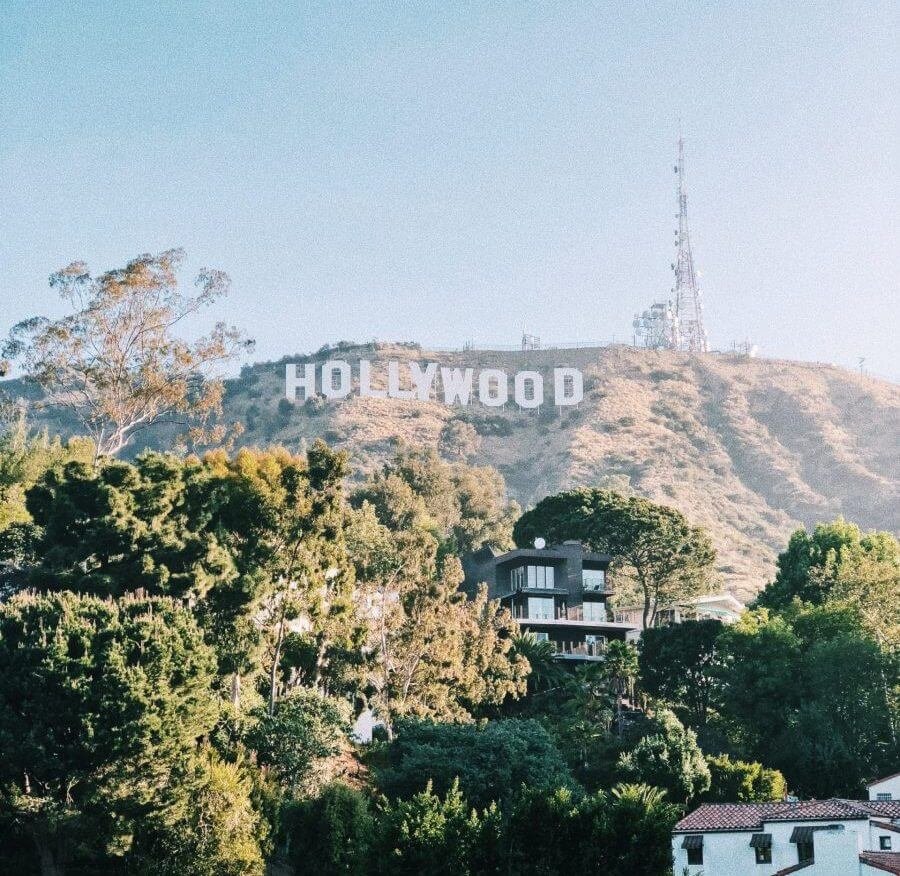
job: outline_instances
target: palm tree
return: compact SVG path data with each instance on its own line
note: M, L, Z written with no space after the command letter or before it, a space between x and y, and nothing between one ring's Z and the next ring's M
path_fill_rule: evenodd
M631 644L621 641L612 641L608 646L602 667L602 671L616 697L616 715L617 733L621 737L623 730L622 705L626 692L633 700L633 689L638 673L638 660L637 649Z
M538 640L532 632L519 633L513 637L511 653L513 657L520 655L526 658L530 666L530 672L527 680L528 694L547 693L560 687L565 679L566 673L556 658L552 643L547 640Z

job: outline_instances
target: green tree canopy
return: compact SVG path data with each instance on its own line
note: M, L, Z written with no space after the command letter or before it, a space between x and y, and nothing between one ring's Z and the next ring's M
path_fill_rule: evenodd
M664 789L673 801L690 802L710 788L710 772L698 745L694 731L684 727L673 713L663 710L654 718L655 732L643 737L631 751L622 754L619 759L619 772L623 780L633 783L642 783Z
M640 677L642 689L651 696L660 698L672 704L672 708L695 730L706 726L710 710L715 705L717 688L720 683L717 644L723 625L718 620L687 620L680 624L646 629L642 635L639 646Z
M784 615L772 615L767 608L749 611L739 622L725 629L718 642L722 661L720 710L732 725L732 734L742 753L782 771L793 791L810 796L857 796L869 778L891 770L900 755L896 739L898 674L896 656L878 645L852 603L828 602L819 606L796 606Z
M738 802L765 802L785 799L787 787L784 777L778 770L768 769L757 762L747 762L739 760L733 760L727 755L707 756L706 760L711 776L710 788L704 795L703 800L711 802L733 803Z
M352 501L358 508L366 501L373 507L380 522L396 531L414 527L430 531L441 544L441 552L462 555L488 544L503 550L512 546L511 528L520 508L507 500L505 483L499 472L489 467L471 467L461 462L447 463L431 448L419 449L401 445L393 458L354 493Z
M248 733L246 741L249 748L255 751L259 763L272 770L284 787L295 794L323 785L321 771L323 763L341 750L347 739L351 723L350 709L345 701L324 696L314 690L296 689L277 701L272 715L266 708L255 713L256 722Z
M555 738L535 719L503 719L490 721L482 726L471 724L439 724L428 722L406 721L399 724L397 737L387 750L385 763L377 769L378 786L389 796L406 797L423 789L430 780L438 793L447 792L458 778L460 789L474 806L482 808L495 800L508 800L522 783L543 788L576 787Z
M611 554L620 573L634 582L642 598L644 628L653 626L658 608L665 604L702 592L708 588L715 561L715 552L708 534L702 528L691 526L679 511L639 497L627 497L607 490L579 489L547 497L520 518L514 528L514 539L519 546L531 545L536 537L543 537L550 543L576 538L591 550Z
M373 619L369 626L368 661L364 669L364 689L376 714L385 724L389 734L397 717L410 716L440 720L468 720L478 708L500 705L506 697L525 693L528 662L512 650L512 637L517 627L506 609L488 598L483 587L472 601L459 591L462 575L460 563L453 555L441 559L439 542L429 531L415 527L396 531L380 523L373 508L367 501L356 513L347 541L355 562L361 600L371 607Z
M866 580L879 579L893 594L879 590L877 598L893 595L894 610L900 594L900 544L892 534L878 531L863 533L858 526L840 518L830 523L818 524L810 534L804 529L796 530L790 538L787 549L778 556L776 578L758 595L757 606L778 610L788 607L794 599L817 605L827 601L832 595L839 596L865 587ZM852 587L854 574L862 578Z
M267 826L258 808L253 805L253 785L244 764L225 761L211 750L201 750L191 763L177 778L182 787L183 801L171 810L152 814L137 826L134 843L128 855L128 871L144 876L262 876L265 870L262 846L267 836Z
M218 710L209 690L216 661L190 614L167 599L123 599L116 602L65 593L48 595L18 594L0 608L0 802L31 838L45 876L62 873L64 867L84 845L95 853L126 847L134 820L167 804L179 788L170 784L171 777L193 753L198 738L212 730Z

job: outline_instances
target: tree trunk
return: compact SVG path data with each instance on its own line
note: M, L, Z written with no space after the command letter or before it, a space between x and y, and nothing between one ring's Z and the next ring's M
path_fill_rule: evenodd
M235 672L232 677L231 688L231 704L236 708L240 705L241 682L241 677L239 672Z
M283 606L279 624L279 628L274 656L270 676L269 716L274 715L276 696L276 690L281 648L283 644L285 612Z

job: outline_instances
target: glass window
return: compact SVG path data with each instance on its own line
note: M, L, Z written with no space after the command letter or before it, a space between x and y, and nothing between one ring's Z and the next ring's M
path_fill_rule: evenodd
M548 641L550 635L546 632L535 632L533 634L536 641Z
M554 602L553 598L532 597L528 597L528 618L533 619L554 619Z
M527 583L528 587L536 587L536 567L532 566L527 566Z
M703 848L702 847L687 849L687 861L689 865L703 865Z
M806 842L797 842L798 863L806 863L814 861L813 848L813 844L810 840Z
M583 617L585 621L604 622L607 620L606 606L601 602L584 601L583 606Z
M583 569L582 574L582 580L584 589L589 590L603 590L605 587L605 570Z
M879 836L879 844L880 850L885 851L890 851L892 848L892 838L889 836Z
M772 860L771 846L766 846L764 847L757 847L754 849L755 853L755 860L757 864L770 864Z
M606 639L604 636L594 635L586 635L585 638L586 649L589 656L599 656L606 643Z
M545 569L545 575L546 585L549 589L554 587L555 572L554 567L548 565Z
M877 793L876 798L879 801L891 801L892 797L891 793Z

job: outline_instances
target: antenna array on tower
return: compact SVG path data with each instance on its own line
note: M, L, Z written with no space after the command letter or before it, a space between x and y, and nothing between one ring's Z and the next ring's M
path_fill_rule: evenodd
M687 198L684 180L684 140L679 136L677 162L674 169L677 176L676 192L678 207L678 227L675 232L676 257L671 266L675 276L671 300L653 303L649 309L636 316L633 322L636 340L648 348L681 350L687 352L702 353L708 351L708 342L703 320L702 300L691 248L687 211Z

